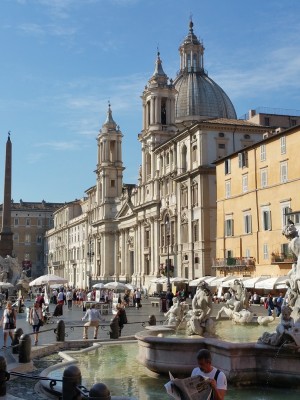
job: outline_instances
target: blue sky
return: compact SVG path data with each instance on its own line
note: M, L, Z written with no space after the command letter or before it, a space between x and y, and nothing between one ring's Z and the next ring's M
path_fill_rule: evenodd
M210 77L222 87L231 99L239 117L252 108L263 107L300 110L300 2L296 0L254 0L250 1L232 0L25 0L1 0L0 27L0 188L3 187L3 171L7 133L10 129L13 146L13 173L12 194L13 200L65 202L83 197L84 191L96 183L95 169L97 160L96 137L106 117L108 100L112 106L113 116L123 134L124 183L136 183L141 159L140 144L136 138L142 127L141 93L154 70L157 48L159 47L164 70L170 78L174 79L179 68L178 47L187 33L190 16L193 20L195 33L205 44L204 65ZM0 203L4 199L0 189Z

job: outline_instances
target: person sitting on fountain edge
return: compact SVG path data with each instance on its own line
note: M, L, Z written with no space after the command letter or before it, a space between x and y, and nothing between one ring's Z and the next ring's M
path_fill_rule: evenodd
M227 387L227 381L226 377L224 373L218 369L212 366L211 353L206 349L201 349L197 354L198 367L194 368L192 372L191 376L201 375L205 378L208 378L210 384L212 388L212 395L211 400L224 400L226 395Z

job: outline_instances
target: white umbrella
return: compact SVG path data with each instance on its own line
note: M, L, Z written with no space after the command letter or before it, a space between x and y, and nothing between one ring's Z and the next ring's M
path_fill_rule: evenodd
M49 284L63 284L68 283L68 279L63 278L55 275L49 274L47 274L39 277L29 283L29 286L39 286Z
M104 285L104 288L112 290L124 290L126 289L126 285L120 282L114 281L115 282L110 282Z
M14 287L14 285L8 282L0 282L0 287L3 288L9 288Z
M151 280L151 283L160 284L168 283L167 282L167 278L165 277L160 277L162 278L158 278Z
M104 288L104 284L100 282L101 283L94 284L92 287L92 288L97 289L103 289Z
M131 284L127 284L125 285L127 289L131 290L135 290L136 288L136 286Z
M209 276L211 277L207 277L203 280L210 286L213 286L213 282L217 279L218 279L218 278L214 276L215 277Z
M173 283L188 283L188 279L180 277L172 277L174 278L170 278L170 282Z

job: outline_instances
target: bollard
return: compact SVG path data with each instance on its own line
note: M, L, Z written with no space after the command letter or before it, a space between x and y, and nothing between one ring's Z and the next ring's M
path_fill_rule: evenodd
M88 399L95 400L111 400L110 392L104 383L98 383L93 385L89 392L89 396Z
M156 325L156 319L155 315L150 315L149 318L148 322L150 326L152 326Z
M65 324L63 320L59 320L57 323L57 327L55 331L56 335L56 341L62 342L65 341Z
M22 334L20 338L19 345L19 362L22 363L29 363L31 360L31 340L30 335L26 334Z
M9 380L9 374L6 370L7 368L6 359L2 356L0 356L0 397L5 397L6 399L6 381Z
M110 326L110 339L118 339L119 337L120 330L119 323L119 319L116 315L115 317L111 319Z
M76 366L75 365L71 365L65 369L63 374L62 391L62 400L78 400L82 399L80 393L76 387L77 385L81 385L82 379L81 373L80 369Z
M18 328L14 330L14 332L12 342L12 353L14 354L18 354L19 352L19 340L23 333L23 332L22 328Z

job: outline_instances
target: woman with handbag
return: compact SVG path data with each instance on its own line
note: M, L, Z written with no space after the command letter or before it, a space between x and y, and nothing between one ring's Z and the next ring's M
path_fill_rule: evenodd
M4 339L4 344L2 348L6 349L7 338L9 335L12 341L13 338L13 333L16 327L16 311L13 309L12 304L10 301L8 301L4 310L3 315L1 321L2 327L3 325Z
M34 305L34 307L30 309L29 318L29 323L32 325L33 329L34 336L35 342L34 344L37 345L38 343L38 337L40 326L43 326L44 322L44 318L41 307L40 308L39 303L35 302Z

